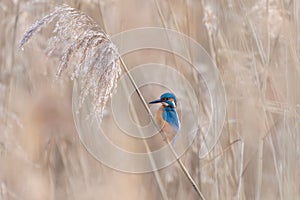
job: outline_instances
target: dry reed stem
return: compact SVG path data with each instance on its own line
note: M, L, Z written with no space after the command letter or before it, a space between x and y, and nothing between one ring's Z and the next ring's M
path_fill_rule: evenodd
M127 74L139 97L140 98L152 121L156 128L162 136L162 138L166 138L166 134L160 128L151 112L150 108L149 107L139 89L130 73L121 57L120 59L122 65L124 68L124 69ZM189 181L196 192L200 198L204 200L205 199L199 188L183 163L180 159L169 140L166 140L166 142L173 155L180 167L182 171ZM145 143L147 149L147 153L150 150L146 142ZM159 183L160 187L161 187L160 181ZM166 198L166 196L163 196L163 198ZM154 161L150 162L153 163L153 162ZM164 192L161 193L164 194Z
M242 191L243 183L243 179L242 175L243 173L244 153L244 142L241 142L241 155L240 166L238 178L238 182L237 195L237 199L241 199L242 197L242 193L241 195Z
M263 157L263 151L264 141L261 139L259 142L258 158L257 167L257 175L256 192L255 199L259 200L261 197L261 193L262 179Z

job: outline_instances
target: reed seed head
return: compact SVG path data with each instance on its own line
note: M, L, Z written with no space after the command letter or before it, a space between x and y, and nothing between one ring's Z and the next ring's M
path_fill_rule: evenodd
M55 27L53 31L53 36L48 39L48 55L58 54L60 58L59 65L57 69L57 76L60 76L65 70L72 79L77 79L80 83L80 94L79 99L82 106L88 94L91 95L95 114L101 119L103 115L104 108L116 85L116 82L121 72L119 59L119 55L115 46L101 27L94 22L91 18L79 11L66 5L56 6L54 11L36 22L30 28L24 35L19 44L19 48L23 48L23 47L33 35L41 29L41 27L53 22L55 23ZM71 70L66 70L67 68L71 68Z

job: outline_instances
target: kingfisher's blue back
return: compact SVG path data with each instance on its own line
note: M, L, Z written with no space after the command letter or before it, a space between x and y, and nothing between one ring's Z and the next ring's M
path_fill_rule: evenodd
M151 104L158 103L162 103L162 105L158 110L155 117L159 126L160 126L162 131L166 134L166 138L163 139L168 139L168 141L172 142L172 146L176 141L176 136L177 136L180 129L180 123L178 115L176 109L177 101L175 95L171 93L165 93L161 95L160 99L149 102Z

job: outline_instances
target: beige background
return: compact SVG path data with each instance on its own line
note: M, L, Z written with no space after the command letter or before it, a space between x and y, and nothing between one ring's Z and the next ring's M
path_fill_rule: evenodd
M34 35L27 45L24 51L18 51L17 46L24 32L37 20L49 13L54 4L66 3L82 11L91 17L111 35L128 29L149 26L165 27L179 31L198 41L209 53L217 65L225 87L227 99L227 114L224 128L215 148L203 159L198 158L200 139L187 151L182 160L207 199L300 199L300 175L299 123L300 107L299 51L300 43L300 4L298 0L216 0L212 1L198 0L169 0L163 1L139 0L32 1L18 0L1 0L0 5L0 167L0 199L30 199L162 199L161 190L166 193L169 199L198 199L187 179L175 164L158 172L163 184L160 188L153 173L139 175L122 173L108 168L93 159L80 142L74 126L71 107L72 83L66 75L55 82L55 74L59 57L47 57L44 51L47 45L47 40L51 35L51 25ZM185 71L183 64L175 61L172 55L158 55L154 53L140 52L134 55L128 55L124 60L129 67L155 60L171 65L176 65L178 70ZM153 91L147 94L149 99L160 96ZM202 87L203 99L207 95ZM199 118L205 121L207 116L203 115ZM113 135L122 141L115 131Z

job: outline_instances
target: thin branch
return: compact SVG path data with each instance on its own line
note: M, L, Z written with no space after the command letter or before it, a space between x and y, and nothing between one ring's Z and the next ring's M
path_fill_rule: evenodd
M151 120L161 135L165 138L166 136L165 132L162 131L156 122L153 115L152 114L150 109L144 98L129 71L122 58L120 56L120 60L122 67L123 67L125 72L128 76L131 83L134 87L139 97L143 104L149 115ZM176 159L176 160L183 172L190 182L200 198L200 199L205 200L205 199L199 188L196 184L195 182L182 162L171 144L167 139L166 142L173 155Z
M209 164L219 157L223 155L225 154L223 153L225 153L231 149L232 145L233 145L238 142L242 142L243 143L241 139L238 139L234 141L229 144L226 148L222 149L222 152L219 153L209 160L208 159L207 164L204 165L200 168L202 168Z

